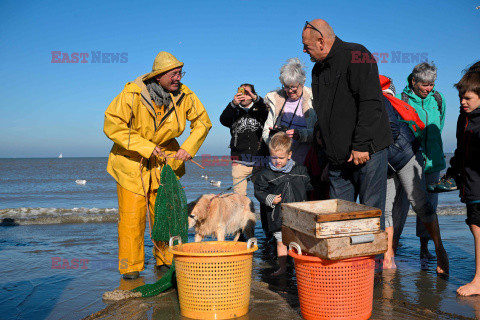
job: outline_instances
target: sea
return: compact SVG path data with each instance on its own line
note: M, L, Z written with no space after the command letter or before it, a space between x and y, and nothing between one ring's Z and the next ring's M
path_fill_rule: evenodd
M117 220L118 207L116 193L116 181L106 172L107 158L67 158L36 158L0 159L0 222L7 218L14 219L16 223L21 225L102 222L112 222ZM222 192L230 192L232 184L231 171L231 164L227 161L220 161L226 157L217 156L206 159L199 157L195 158L196 162L205 165L203 169L191 162L186 163L186 173L181 179L188 201L194 200L203 194L216 194ZM465 205L460 202L457 191L439 194L438 215L465 215ZM253 186L249 182L247 192L249 197L255 202L258 213L259 204L253 195ZM453 154L446 154L447 162Z

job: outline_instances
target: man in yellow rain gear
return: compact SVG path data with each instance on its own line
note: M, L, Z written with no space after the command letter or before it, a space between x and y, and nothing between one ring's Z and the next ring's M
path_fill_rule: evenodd
M171 53L160 52L154 60L152 71L126 84L123 90L110 104L105 112L104 132L114 143L109 155L107 170L117 181L117 189L119 212L118 232L119 254L119 270L124 279L136 279L144 268L144 235L146 223L146 199L148 198L151 220L153 224L154 206L159 182L161 166L166 162L171 166L178 178L185 174L184 162L190 160L196 153L204 141L212 125L204 107L196 95L180 81L185 74L182 70L184 64L176 59ZM167 250L168 244L157 241L158 250L154 249L157 266L170 265L173 257ZM186 126L186 120L190 121L190 135L180 147L175 138L182 134Z

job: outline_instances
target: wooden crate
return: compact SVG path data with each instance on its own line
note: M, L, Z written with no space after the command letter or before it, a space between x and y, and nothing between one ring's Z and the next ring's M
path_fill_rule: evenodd
M338 199L329 200L289 203L281 204L284 225L315 238L321 238L342 237L342 236L376 232L380 231L380 222L381 210L376 208Z
M319 239L290 228L283 225L282 230L282 240L284 244L288 246L291 242L295 242L301 247L302 251L321 258L331 260L335 260L380 254L386 252L387 248L387 236L386 232L380 231L373 233L368 233L363 235L373 237L373 242L354 244L351 242L360 237L360 235L329 238Z

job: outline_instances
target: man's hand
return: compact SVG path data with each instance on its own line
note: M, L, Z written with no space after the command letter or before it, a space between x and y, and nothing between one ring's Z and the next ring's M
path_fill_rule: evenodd
M241 102L245 100L245 95L242 94L242 93L238 93L234 95L233 101L232 101L234 105L239 105Z
M300 138L299 133L297 129L290 129L286 131L286 134L291 138L294 140L298 140Z
M277 204L281 202L282 201L281 194L280 194L276 196L273 201L272 204L276 205Z
M352 162L352 160L355 165L360 165L364 164L370 159L369 154L369 152L361 152L353 150L351 152L351 155L348 161L348 162Z
M159 146L156 146L153 151L152 153L152 157L153 156L165 157L165 153L163 152Z
M185 162L193 158L184 150L183 149L179 149L175 155L175 159L178 160L180 160Z
M248 98L251 98L254 102L257 98L257 95L253 93L250 91L250 87L249 86L245 86L244 88L245 92L245 96Z

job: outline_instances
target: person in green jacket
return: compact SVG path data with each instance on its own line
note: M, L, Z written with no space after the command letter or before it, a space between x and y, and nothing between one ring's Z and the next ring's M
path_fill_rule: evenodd
M425 130L414 133L421 143L421 146L424 159L425 172L427 187L436 183L440 177L440 171L446 167L441 134L444 126L446 106L444 96L439 92L435 90L435 83L437 76L437 67L432 63L424 62L415 66L412 72L408 77L407 84L402 93L397 95L398 98L406 102L414 108L425 125ZM416 233L420 240L420 259L429 259L434 258L430 253L428 249L428 241L431 239L422 222L417 218L417 224ZM398 241L408 212L403 212L399 221L399 230L395 230L394 248L398 245ZM438 201L438 193L429 193L429 199L436 211Z

